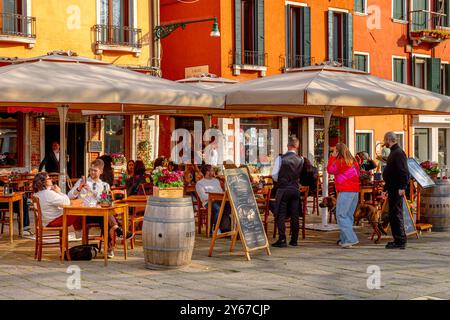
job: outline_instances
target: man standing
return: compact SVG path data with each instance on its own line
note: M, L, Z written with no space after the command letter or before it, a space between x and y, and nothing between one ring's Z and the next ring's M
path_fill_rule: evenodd
M52 144L52 151L46 155L42 161L39 166L39 171L43 171L42 170L45 165L45 169L47 173L60 172L60 146L58 142L54 141Z
M389 220L394 241L390 242L386 245L386 249L405 249L406 247L407 237L404 230L403 209L403 199L407 185L409 181L409 173L407 163L407 157L405 153L398 145L396 140L396 136L394 132L387 132L384 137L384 143L386 147L390 148L390 152L386 166L383 172L383 178L385 182L383 197L385 198L387 192L389 208Z
M278 247L287 247L285 229L285 220L286 216L290 216L291 224L291 239L289 243L292 246L297 246L299 227L299 216L302 209L300 205L300 178L304 162L304 159L297 154L299 147L299 140L294 137L289 137L288 142L288 151L283 155L277 157L274 166L272 173L272 178L276 184L277 189L276 194L276 201L275 208L276 220L279 233L279 239L271 246Z

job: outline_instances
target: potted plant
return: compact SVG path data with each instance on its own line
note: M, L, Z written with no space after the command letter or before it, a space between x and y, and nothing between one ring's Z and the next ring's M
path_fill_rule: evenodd
M335 126L331 126L329 129L329 139L330 137L329 144L330 146L334 146L338 143L340 134L340 132L339 128Z
M439 165L437 162L429 161L425 161L420 164L420 165L429 176L433 179L437 179L437 177L440 172Z
M113 154L111 154L112 160L114 165L118 166L123 165L126 163L126 159L124 155L123 154L115 153Z
M112 199L109 193L104 189L101 194L99 199L97 200L97 204L101 206L102 207L111 207L112 205Z
M158 167L153 170L152 175L153 185L153 195L157 197L174 198L179 198L183 197L184 185L184 171L174 171L170 172L167 168L163 167Z

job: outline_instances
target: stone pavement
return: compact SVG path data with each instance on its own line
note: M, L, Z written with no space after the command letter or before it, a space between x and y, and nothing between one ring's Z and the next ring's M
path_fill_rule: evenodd
M197 236L192 263L183 269L164 271L147 270L144 266L143 253L140 239L136 250L130 250L128 261L123 260L120 245L116 250L116 257L111 260L108 267L104 268L102 256L92 261L60 264L57 248L44 249L43 262L34 261L34 240L16 239L13 245L9 244L7 229L0 241L0 299L412 299L426 296L442 299L450 299L450 232L424 232L420 239L410 238L407 250L384 250L385 239L378 246L369 240L371 229L367 227L356 228L361 244L351 249L343 249L335 245L339 232L320 232L307 230L306 240L300 240L299 247L271 248L272 256L267 256L263 250L251 253L252 261L246 261L238 243L235 252L229 254L229 239L219 239L212 258L207 256L210 242L208 238ZM70 290L67 285L70 274L66 272L69 265L78 265L81 270L81 288ZM380 271L380 289L368 289L368 278L376 274L377 266ZM319 221L317 216L308 216L307 222ZM369 281L369 284L376 285L376 281Z

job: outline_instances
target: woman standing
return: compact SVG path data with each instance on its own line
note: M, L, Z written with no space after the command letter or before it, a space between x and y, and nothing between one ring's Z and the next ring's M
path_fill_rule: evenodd
M338 243L344 248L349 248L358 243L358 239L353 229L354 213L358 203L359 191L359 172L360 170L356 160L351 154L347 146L342 143L338 143L330 157L327 168L328 173L333 174L335 178L335 187L338 194L336 209L336 219L341 231Z

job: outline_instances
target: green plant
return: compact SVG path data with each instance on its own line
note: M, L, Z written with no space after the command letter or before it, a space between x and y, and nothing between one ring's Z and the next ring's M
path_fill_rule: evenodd
M340 131L338 127L334 126L333 126L329 128L329 137L339 137L340 135Z
M138 143L137 148L138 154L138 158L142 160L143 161L146 168L152 168L153 166L153 161L151 160L151 156L152 146L150 142L151 141L145 140Z

